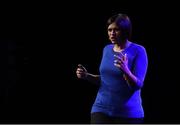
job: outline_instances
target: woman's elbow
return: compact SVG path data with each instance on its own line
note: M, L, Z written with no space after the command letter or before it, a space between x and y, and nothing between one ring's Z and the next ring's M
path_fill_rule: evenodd
M133 88L132 86L133 90L135 90L136 91L141 89L143 86L143 84L144 82L140 80L138 80L137 79L136 84L134 84Z

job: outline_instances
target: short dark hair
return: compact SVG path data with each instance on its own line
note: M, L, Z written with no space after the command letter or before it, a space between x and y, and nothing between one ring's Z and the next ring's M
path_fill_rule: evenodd
M116 23L119 28L121 32L121 36L123 40L128 39L132 38L131 37L132 31L132 25L130 19L126 14L120 14L122 13L114 15L108 19L107 24L107 28L110 24L115 23Z

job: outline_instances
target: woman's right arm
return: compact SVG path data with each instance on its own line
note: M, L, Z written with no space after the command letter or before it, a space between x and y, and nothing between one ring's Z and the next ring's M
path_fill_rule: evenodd
M78 78L86 80L97 85L100 85L100 75L96 75L88 73L85 67L84 67L80 64L79 63L77 70L76 69L76 74Z

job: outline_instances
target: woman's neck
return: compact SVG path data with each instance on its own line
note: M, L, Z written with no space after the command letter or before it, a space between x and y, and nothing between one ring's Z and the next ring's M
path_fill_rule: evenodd
M116 52L120 52L129 47L129 46L131 42L127 40L125 42L117 44L114 44L114 46L113 50Z

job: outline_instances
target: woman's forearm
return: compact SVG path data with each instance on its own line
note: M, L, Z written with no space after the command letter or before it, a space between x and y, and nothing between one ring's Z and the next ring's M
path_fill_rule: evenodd
M100 75L96 75L88 73L87 74L85 79L88 81L97 85L100 85Z
M124 75L125 79L131 88L138 89L140 89L142 86L142 84L140 80L133 74L132 73L130 70L128 73L127 71Z

